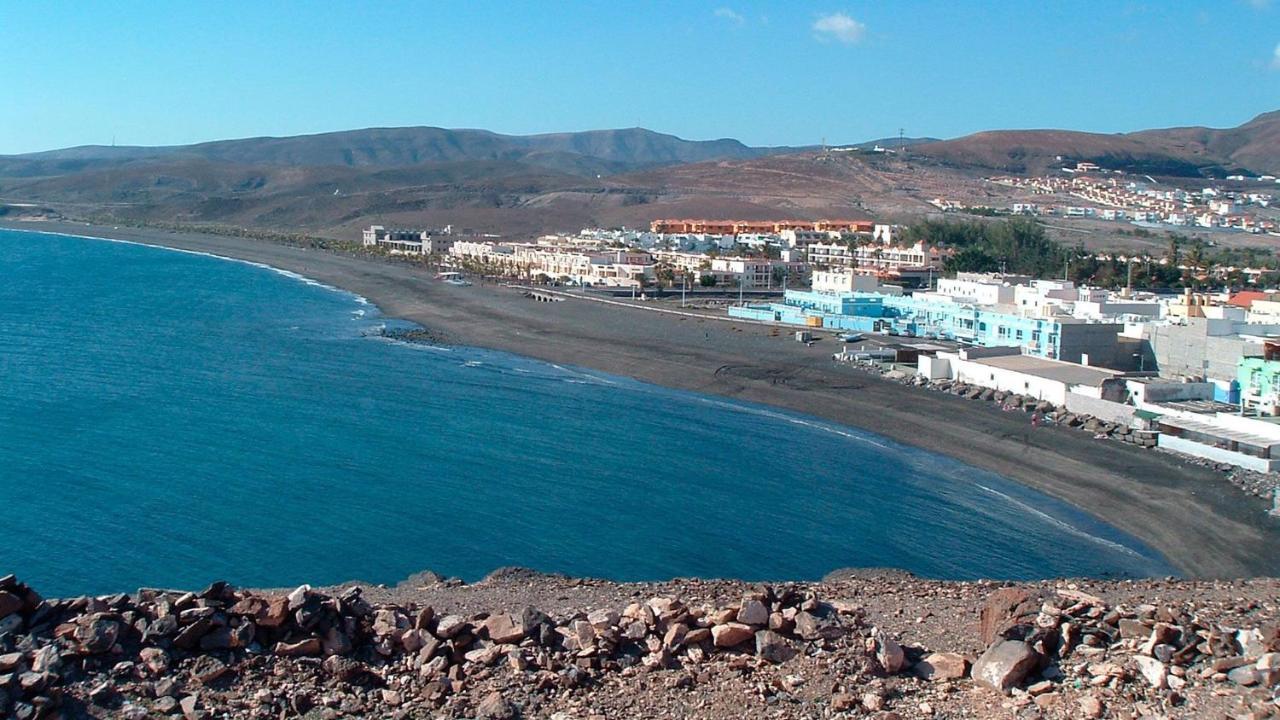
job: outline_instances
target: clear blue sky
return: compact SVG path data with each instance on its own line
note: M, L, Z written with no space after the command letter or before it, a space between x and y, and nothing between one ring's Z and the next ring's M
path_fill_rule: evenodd
M700 2L259 2L49 2L0 0L0 154L86 144L169 144L261 135L287 135L374 126L433 125L525 133L640 126L695 139L734 137L756 145L850 142L897 134L949 137L992 128L1053 127L1109 132L1178 125L1232 126L1280 106L1280 0L1037 2L770 2L743 0Z

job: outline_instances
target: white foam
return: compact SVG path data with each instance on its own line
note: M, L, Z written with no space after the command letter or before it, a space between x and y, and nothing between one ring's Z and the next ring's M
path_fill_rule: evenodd
M1071 534L1136 557L1142 557L1139 553L1128 546L1093 535L1080 529L1075 526L1001 492L980 483L974 483L977 487L1002 499L1020 509L1044 520Z
M546 363L562 372L572 376L577 379L566 379L563 381L575 384L592 384L617 385L617 382L610 379L593 375L589 373L578 370L571 369L554 363Z
M783 413L775 412L760 408L745 406L705 397L701 397L702 402L724 408L749 414L771 418L825 432L878 447L887 450L893 451L897 449L877 441L866 435L841 429L825 423L815 422Z

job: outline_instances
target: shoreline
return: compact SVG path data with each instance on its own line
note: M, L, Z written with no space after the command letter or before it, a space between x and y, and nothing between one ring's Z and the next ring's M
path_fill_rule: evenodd
M387 316L414 322L443 342L509 352L556 364L570 364L678 389L765 404L876 433L911 446L927 449L997 474L1065 502L1147 545L1189 577L1280 576L1280 558L1272 550L1280 539L1280 522L1266 516L1264 503L1237 490L1218 475L1163 454L1096 440L1064 428L1029 428L1023 416L1012 416L986 405L902 385L829 363L829 349L819 342L812 349L771 334L772 327L651 312L571 299L557 303L534 303L513 290L490 285L456 287L433 281L420 267L237 237L51 222L0 222L0 228L115 240L208 255L258 265L364 298Z

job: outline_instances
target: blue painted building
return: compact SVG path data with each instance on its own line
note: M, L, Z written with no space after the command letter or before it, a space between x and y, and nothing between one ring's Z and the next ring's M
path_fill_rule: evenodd
M1097 364L1109 364L1117 355L1119 324L1090 323L1070 318L1024 316L989 306L952 302L933 296L899 296L864 293L835 294L793 290L786 292L783 303L729 308L732 317L861 332L891 331L900 334L959 341L987 347L1021 347L1025 353L1047 358L1078 362L1085 353Z

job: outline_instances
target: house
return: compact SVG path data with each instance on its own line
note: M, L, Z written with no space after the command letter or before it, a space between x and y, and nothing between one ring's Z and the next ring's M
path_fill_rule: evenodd
M451 225L438 229L388 229L380 225L372 225L362 231L362 245L367 248L380 247L393 253L419 255L447 253L454 243Z
M1066 406L1069 392L1097 399L1115 401L1123 399L1125 390L1122 372L1022 354L1017 348L967 348L954 353L938 352L934 357L922 356L919 360L919 373L930 379L948 379L992 389L1036 398L1060 406Z

